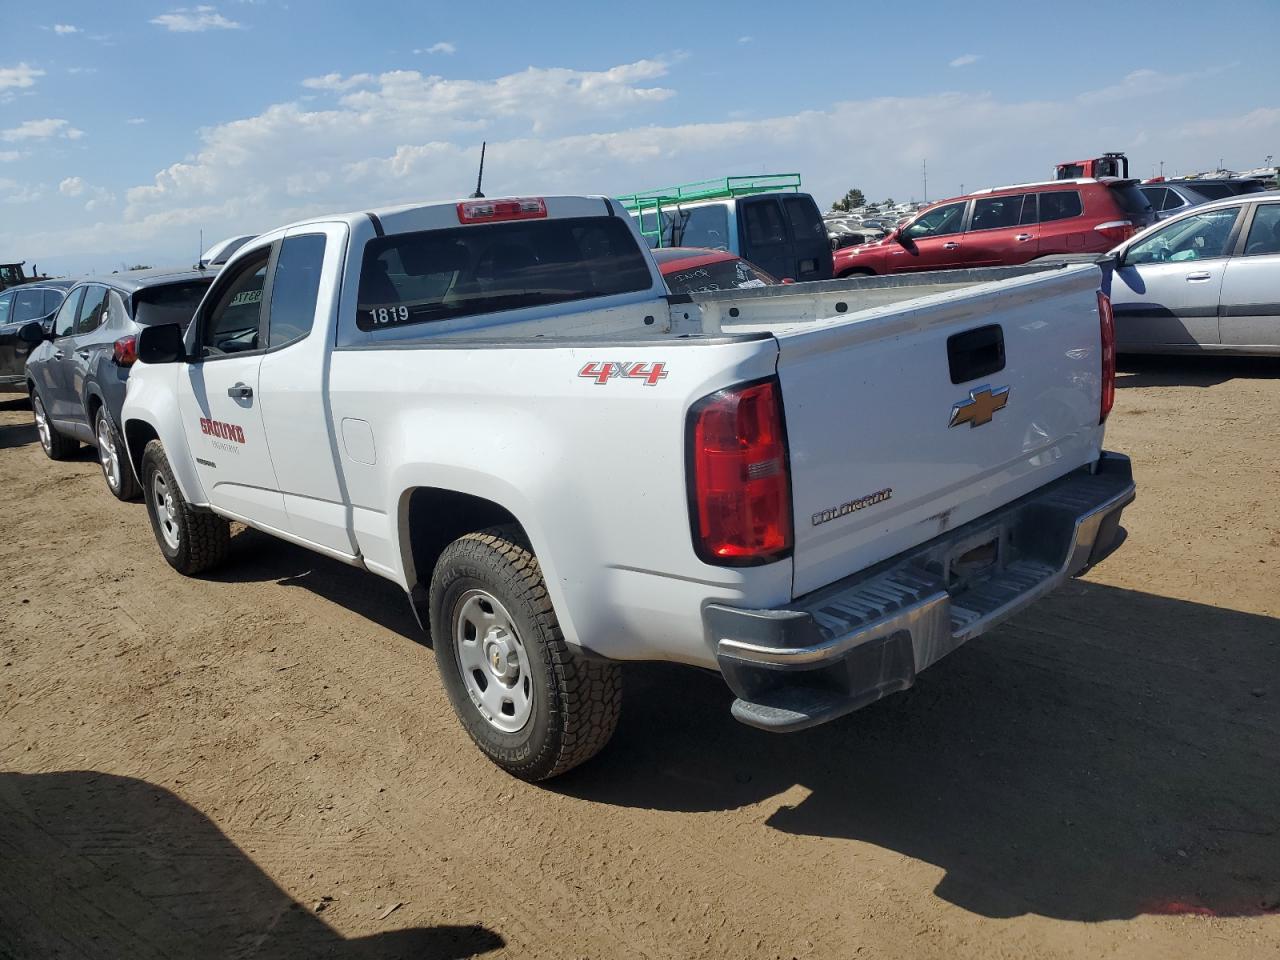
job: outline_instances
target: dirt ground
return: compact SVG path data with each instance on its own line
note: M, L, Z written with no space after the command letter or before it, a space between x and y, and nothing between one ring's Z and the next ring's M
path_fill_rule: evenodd
M0 865L0 957L148 957L941 958L1263 958L1280 954L1280 362L1156 361L1127 365L1107 444L1134 457L1141 492L1126 517L1129 542L1100 568L923 674L915 689L815 731L780 738L736 724L717 677L648 664L626 670L627 699L618 736L599 759L546 787L515 782L482 759L455 722L403 595L392 585L247 530L235 536L233 562L208 580L182 580L163 563L141 506L111 499L89 450L69 464L46 460L20 403L0 403Z

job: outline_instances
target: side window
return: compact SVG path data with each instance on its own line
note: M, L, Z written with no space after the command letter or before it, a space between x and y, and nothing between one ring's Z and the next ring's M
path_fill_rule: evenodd
M970 231L975 231L1013 227L1019 224L1025 195L1004 196L976 199Z
M237 269L203 318L201 328L201 345L209 355L222 355L258 349L262 300L270 254L269 247L249 255L248 259L236 265Z
M1166 189L1163 204L1159 209L1169 211L1175 210L1188 204L1187 200L1172 189ZM1153 209L1156 209L1153 201Z
M6 293L0 294L0 324L9 322L13 304L14 291L11 291Z
M75 331L78 335L91 332L99 327L105 318L106 310L107 288L96 285L91 285L85 288L85 293L78 314Z
M1153 211L1160 211L1167 200L1168 190L1162 187L1143 187L1140 191L1146 198L1150 204Z
M304 337L310 332L314 319L326 242L324 235L311 234L286 238L282 243L275 270L268 316L268 347L276 347Z
M753 246L762 246L775 245L786 241L786 231L777 201L769 198L768 200L747 202L742 206L748 243Z
M1257 205L1252 224L1246 242L1244 256L1256 256L1280 254L1280 202Z
M815 204L806 197L783 198L783 204L795 241L819 240L825 243L827 239L825 227Z
M44 293L44 304L42 316L47 316L53 313L57 310L63 299L63 294L59 291L52 289L46 289Z
M1041 223L1065 219L1079 216L1084 212L1079 194L1076 190L1060 191L1044 192L1039 195L1039 219Z
M679 245L693 247L727 250L729 246L727 209L721 203L689 210L683 214L684 222Z
M29 290L20 288L16 291L13 301L12 319L16 322L26 322L37 319L45 315L44 306L44 291L40 289Z
M1034 224L1038 223L1038 198L1037 194L1031 193L1025 196L1019 223L1022 225Z
M75 332L75 323L79 304L84 295L86 287L80 287L72 290L61 306L55 318L53 326L53 337L65 337Z
M910 239L920 239L955 234L960 232L966 200L933 209L919 217L904 230L904 235Z
M1129 265L1200 260L1224 256L1227 242L1241 207L1231 207L1183 217L1173 222L1130 248L1125 255L1125 264Z

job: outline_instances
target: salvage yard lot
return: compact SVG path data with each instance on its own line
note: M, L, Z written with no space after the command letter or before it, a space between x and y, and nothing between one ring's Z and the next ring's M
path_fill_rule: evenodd
M714 676L672 667L632 666L619 734L601 758L546 786L524 785L482 760L454 718L403 595L391 584L249 530L236 534L231 563L206 580L182 580L160 557L141 505L116 502L105 489L91 449L65 465L44 459L24 406L0 402L0 555L6 594L0 616L0 956L108 956L609 957L1270 957L1280 954L1280 636L1280 361L1149 360L1123 364L1107 446L1133 456L1140 497L1124 516L1130 539L1108 563L923 674L915 689L819 730L779 738L731 720L729 691Z

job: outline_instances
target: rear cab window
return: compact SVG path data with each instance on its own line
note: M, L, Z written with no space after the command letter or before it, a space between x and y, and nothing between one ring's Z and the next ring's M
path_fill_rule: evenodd
M649 259L636 242L630 226L621 218L605 216L530 220L396 234L368 241L364 250L357 307L357 327L363 331L549 305L574 303L651 289L653 282Z

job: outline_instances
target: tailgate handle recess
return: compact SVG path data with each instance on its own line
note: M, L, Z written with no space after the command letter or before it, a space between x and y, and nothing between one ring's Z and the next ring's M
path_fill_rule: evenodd
M961 384L986 377L1005 368L1005 351L1002 327L997 324L991 324L949 336L947 342L950 377L953 384Z

